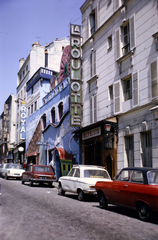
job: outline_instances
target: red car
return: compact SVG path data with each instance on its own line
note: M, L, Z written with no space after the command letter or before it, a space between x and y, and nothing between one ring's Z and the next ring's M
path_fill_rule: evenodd
M22 175L22 184L26 183L24 182L29 182L31 187L32 185L33 187L33 183L47 183L51 188L52 186L52 184L55 178L54 175L52 168L50 166L42 165L29 165L26 170Z
M97 195L99 199L99 203L101 208L107 208L109 202L115 205L119 205L124 207L128 207L137 210L140 219L145 221L149 218L151 211L158 212L158 169L150 168L138 168L140 167L134 168L126 168L122 169L113 182L108 182L98 181L95 186L97 191Z

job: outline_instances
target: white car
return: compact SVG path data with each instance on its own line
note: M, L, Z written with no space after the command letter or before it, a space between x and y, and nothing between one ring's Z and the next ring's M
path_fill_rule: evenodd
M78 200L82 201L84 197L85 194L96 194L96 192L95 185L97 181L112 181L108 173L105 169L104 167L89 165L74 165L70 171L67 176L63 176L59 178L58 194L60 195L64 195L66 191L67 192L77 193L78 195Z
M0 167L0 177L2 177L2 173L4 170L4 169L7 164L8 163L2 163Z
M17 178L21 179L23 171L24 173L25 171L22 166L23 165L19 164L8 163L7 165L6 163L4 170L3 168L1 175L2 173L2 177L6 178L4 179L13 178Z

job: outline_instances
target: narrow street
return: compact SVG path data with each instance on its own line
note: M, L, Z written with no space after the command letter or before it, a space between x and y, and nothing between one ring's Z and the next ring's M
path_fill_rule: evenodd
M148 239L153 240L158 238L158 220L154 220L151 222L143 222L138 219L136 212L119 208L111 205L109 206L108 210L103 210L99 208L99 204L95 199L87 198L84 202L79 202L76 195L67 193L64 197L57 194L57 187L49 188L46 186L38 186L30 187L26 184L22 185L20 180L8 180L0 179L1 188L0 205L0 240L46 240L51 239L66 240L73 239L77 240L100 239L126 239Z

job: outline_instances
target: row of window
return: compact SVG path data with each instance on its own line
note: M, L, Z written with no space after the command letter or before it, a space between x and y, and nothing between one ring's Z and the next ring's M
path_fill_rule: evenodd
M32 96L30 95L37 91L40 85L40 81L39 81L35 83L31 89L30 87L30 89L27 93L27 97Z
M48 101L54 97L64 89L64 87L67 87L63 84L65 83L63 81L60 87L59 85L57 89L56 89L50 94L45 98L44 97L43 104L44 104L48 102ZM70 81L69 77L68 79L67 77L66 85L69 85Z
M105 12L106 7L105 6L106 2L108 8L112 1L110 0L100 0L95 9L93 9L88 18L85 19L83 23L84 27L83 36L84 41L94 34L96 30L100 27L100 18L103 10L102 10L103 8ZM115 11L125 3L125 0L113 0L114 6L114 11ZM126 42L128 39L128 33L127 35ZM126 32L128 27L128 25L125 30Z
M37 101L36 101L29 107L28 108L28 116L29 116L35 112L36 110L37 112Z
M28 71L28 63L25 68L23 70L19 77L20 78L20 82L21 82L23 78L24 78Z
M63 115L63 102L60 102L58 106L58 114L57 112L58 116L58 121L60 121ZM54 106L51 111L51 123L55 123L56 117L56 111ZM42 123L42 129L43 131L46 127L47 119L46 118L46 114L45 114L41 117Z

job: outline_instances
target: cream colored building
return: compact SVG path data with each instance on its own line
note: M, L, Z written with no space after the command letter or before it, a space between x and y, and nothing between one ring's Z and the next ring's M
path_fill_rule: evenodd
M83 114L82 127L89 127L100 121L116 118L118 125L117 156L117 171L127 166L147 166L158 167L158 71L158 0L123 0L86 0L81 7L82 19L82 29L83 41L82 45L83 71L83 86L82 90L83 104Z

